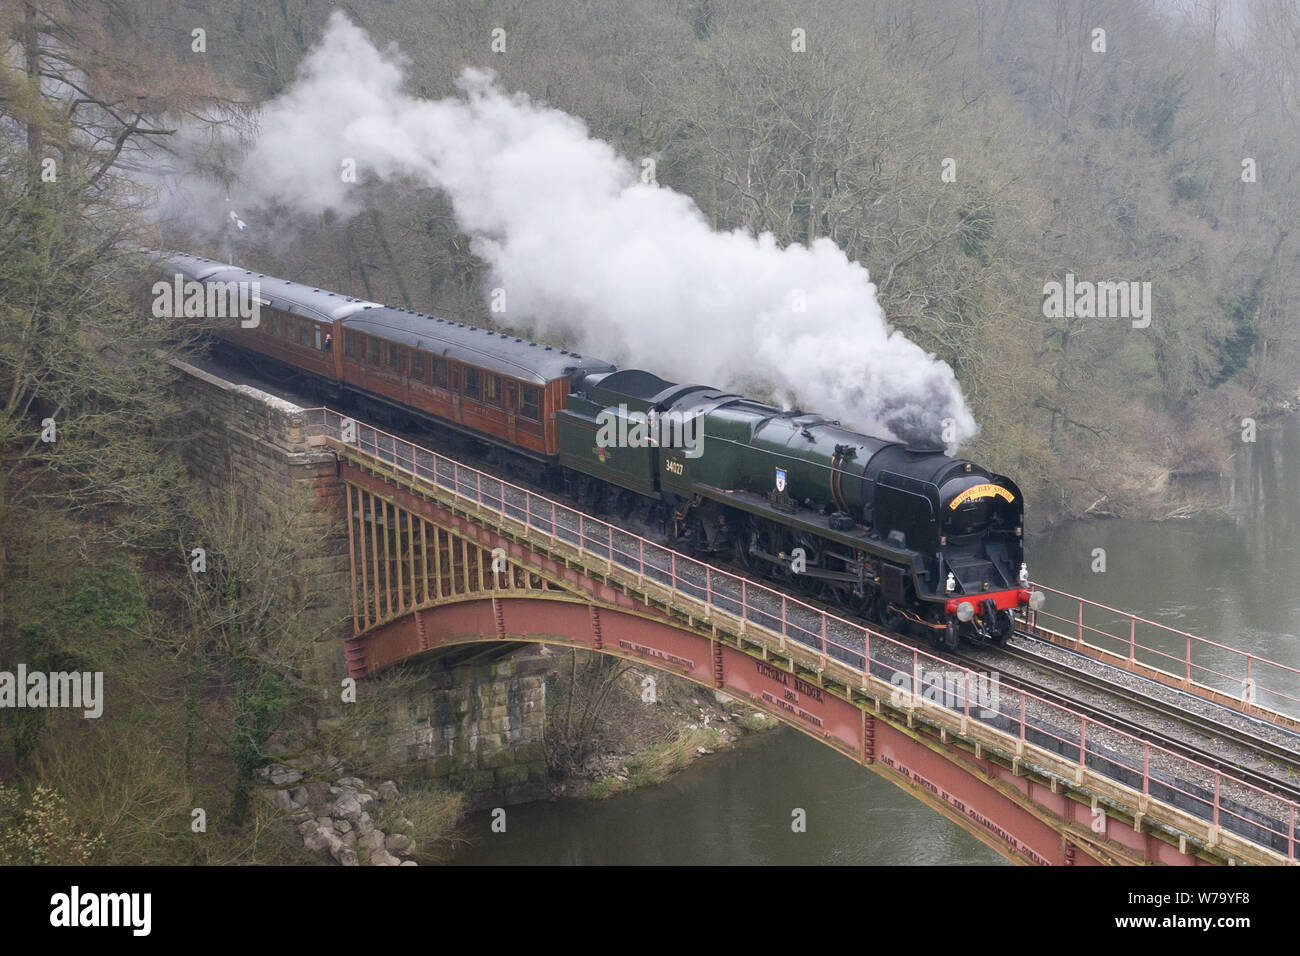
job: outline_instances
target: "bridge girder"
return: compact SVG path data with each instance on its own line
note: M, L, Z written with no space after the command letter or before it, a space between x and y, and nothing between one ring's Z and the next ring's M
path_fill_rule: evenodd
M362 678L404 660L448 648L529 643L583 648L677 675L742 700L889 779L1015 863L1076 865L1153 863L1195 865L1227 862L1220 851L1175 837L1102 794L1093 793L980 737L981 724L950 727L921 699L792 642L772 643L722 621L679 607L667 590L648 580L629 583L607 569L582 565L528 538L480 523L472 512L392 481L382 470L344 460L339 465L346 486L355 632L345 643L350 676Z

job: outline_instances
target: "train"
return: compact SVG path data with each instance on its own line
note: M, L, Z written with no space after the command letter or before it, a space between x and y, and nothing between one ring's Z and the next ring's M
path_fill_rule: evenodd
M154 288L176 302L186 288L200 301L208 291L253 290L255 321L227 318L206 323L220 344L277 373L297 376L333 400L347 398L385 422L413 419L480 447L494 464L576 498L592 510L657 521L672 544L709 559L734 561L749 572L891 629L923 634L936 649L955 650L962 642L1001 643L1012 634L1016 610L1042 599L1031 590L1023 546L1024 499L1014 480L947 454L944 448L859 434L821 415L782 408L706 385L673 383L653 374L501 332L377 303L182 253L159 254L159 268L168 276Z

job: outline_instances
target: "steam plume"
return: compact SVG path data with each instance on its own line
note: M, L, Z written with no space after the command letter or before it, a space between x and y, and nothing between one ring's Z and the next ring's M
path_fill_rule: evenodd
M355 213L356 186L340 176L344 159L354 160L358 174L418 181L445 192L474 251L490 266L491 286L505 289L507 311L496 320L565 335L580 351L679 380L743 391L766 385L778 401L795 395L801 406L867 432L912 440L939 438L946 417L958 443L977 431L952 369L888 326L865 268L849 261L830 239L781 248L770 234L714 231L688 196L641 181L637 167L590 134L579 119L498 89L490 72L468 69L459 78L460 95L435 102L404 94L404 59L394 50L380 52L343 14L335 13L320 44L304 59L296 85L264 107L260 134L239 165L237 190L242 207L275 204L308 213Z

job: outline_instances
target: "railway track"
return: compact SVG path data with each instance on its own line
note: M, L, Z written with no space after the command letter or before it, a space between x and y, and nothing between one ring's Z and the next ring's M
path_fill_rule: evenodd
M1000 674L1000 679L1014 687L1070 709L1164 749L1228 773L1265 790L1293 800L1300 800L1300 735L1280 731L1294 739L1294 745L1288 747L1194 710L1185 709L1083 670L1066 665L1020 647L1005 644L976 656L960 653L947 655L956 663L982 670L994 661L1013 660L1027 669L1057 675L1073 685L1122 701L1125 709L1140 711L1167 722L1190 728L1204 739L1228 742L1246 752L1258 755L1272 767L1249 766L1200 745L1140 721L1061 690L1056 686L1018 674ZM1196 702L1209 708L1221 706L1195 697ZM1021 631L1015 636L1028 640L1037 640ZM1281 730L1270 725L1272 732Z

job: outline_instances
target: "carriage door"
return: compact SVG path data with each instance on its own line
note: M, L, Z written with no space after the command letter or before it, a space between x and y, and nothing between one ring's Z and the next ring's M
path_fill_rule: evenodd
M449 390L451 394L452 412L452 420L461 422L461 368L459 364L449 361L448 382Z
M516 443L515 423L515 414L517 399L517 386L515 382L505 379L503 398L503 405L505 413L505 420L508 439L513 443Z

